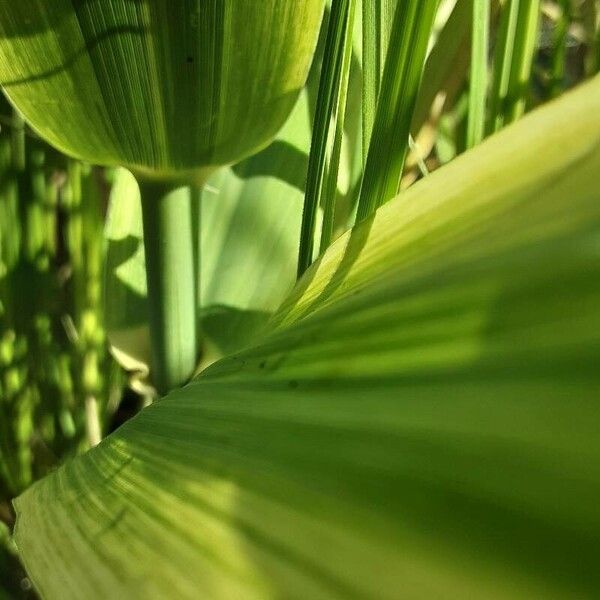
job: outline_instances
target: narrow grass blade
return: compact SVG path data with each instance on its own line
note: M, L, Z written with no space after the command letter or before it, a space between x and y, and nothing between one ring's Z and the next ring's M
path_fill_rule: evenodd
M377 104L381 83L394 16L398 0L362 0L362 32L363 66L363 161L366 162L371 136L375 119Z
M340 98L346 93L342 91L343 84L347 82L354 16L355 0L333 0L330 13L316 109L308 168L304 207L302 220L298 264L298 277L312 264L314 250L317 210L321 203L335 202L335 189L333 198L323 198L327 190L326 175L329 169L334 177L333 168L338 169L328 159L332 159L332 153L327 150L332 147L336 126L334 117L341 117L336 111Z
M518 20L520 0L506 0L501 10L499 29L497 35L493 71L493 83L491 95L490 125L489 129L490 133L501 129L504 123L505 102L509 92L509 85Z
M552 60L549 85L551 97L557 97L564 91L566 68L568 34L572 16L571 0L559 0L558 5L559 14L556 19L552 53Z
M358 221L368 218L377 208L393 197L397 192L408 148L408 139L415 104L420 84L430 35L438 4L437 0L426 2L411 0L398 3L395 13L373 131L362 184L357 214Z
M513 122L524 114L527 103L532 66L537 46L538 30L540 14L540 0L522 0L520 6L511 73L508 100L506 107L507 123Z
M471 148L481 142L484 138L486 121L486 106L488 83L488 57L490 22L490 0L472 0L472 39L471 62L469 90L469 106L467 130L467 147Z
M586 44L587 50L585 60L585 71L588 76L592 76L597 73L600 68L600 3L596 0L583 0L581 4L582 17L584 29L586 33Z
M494 68L490 123L490 131L497 131L507 124L519 118L525 111L529 88L529 82L536 45L540 10L540 0L506 0L502 12L494 62Z
M451 101L453 96L462 85L466 76L470 62L470 43L472 8L470 1L460 1L456 4L445 25L439 33L435 44L429 53L424 69L422 81L414 111L411 129L412 134L416 137L429 116L433 102L440 91L444 91L447 101Z
M342 148L345 127L351 65L353 56L353 33L357 0L352 0L348 15L348 23L346 27L339 90L333 119L335 126L331 151L327 163L327 168L324 186L323 209L323 220L320 239L320 253L324 252L331 243L334 231L336 212L336 204L338 193L338 181L340 173Z

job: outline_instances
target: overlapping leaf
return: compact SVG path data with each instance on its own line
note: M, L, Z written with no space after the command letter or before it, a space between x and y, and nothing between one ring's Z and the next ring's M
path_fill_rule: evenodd
M276 309L294 285L308 152L310 144L312 98L309 87L302 95L290 118L273 143L259 154L239 164L216 173L209 181L201 197L197 197L198 221L201 232L200 265L200 306L204 345L203 365L246 344ZM146 288L139 191L134 178L125 171L120 171L116 178L107 225L108 259L106 270L106 312L111 341L123 363L130 368L145 370L148 363L149 349L146 306ZM351 195L358 176L352 164L353 152L346 151L342 162L340 188L341 195ZM358 113L354 119L349 119L346 140L348 147L354 147L357 137ZM357 94L360 81L353 77L351 94Z
M596 561L600 548L600 455L598 401L600 386L600 198L596 179L600 168L600 79L538 111L421 181L341 239L305 275L256 345L215 364L194 382L142 412L95 449L35 486L17 500L16 541L35 584L48 599L111 597L316 598L480 597L511 598L593 596L600 584Z
M108 4L103 0L30 0L26 2L1 1L0 6L0 83L13 102L44 138L67 153L94 163L121 165L162 177L181 177L202 168L204 177L209 170L244 158L269 142L287 119L306 81L325 4L324 0L263 0L259 6L252 0L189 2L185 0L114 0Z
M272 313L293 285L300 224L306 157L310 129L308 97L304 94L289 122L273 144L263 152L241 164L214 174L204 192L196 191L197 221L201 231L200 264L201 296L198 300L202 313L205 360L240 347ZM147 323L146 284L139 190L133 176L123 170L118 173L111 197L111 207L106 232L108 244L106 311L111 341L126 366L144 368L148 364L149 342Z

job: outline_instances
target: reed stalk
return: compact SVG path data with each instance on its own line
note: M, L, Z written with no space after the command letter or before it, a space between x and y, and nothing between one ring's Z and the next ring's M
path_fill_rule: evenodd
M159 393L163 394L181 385L192 375L197 362L196 297L196 288L194 267L193 212L191 193L170 184L142 179L139 185L141 190L149 308L149 317L152 352L152 363L154 384Z

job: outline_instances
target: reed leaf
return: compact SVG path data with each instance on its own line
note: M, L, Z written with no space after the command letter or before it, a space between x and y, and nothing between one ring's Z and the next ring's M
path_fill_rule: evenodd
M534 55L536 49L540 7L540 0L506 0L502 9L494 63L490 123L489 131L496 131L520 117L525 111L529 90L529 83Z
M337 175L343 129L343 120L338 109L346 94L352 49L352 37L356 0L333 0L330 13L315 115L308 169L300 239L298 265L298 277L312 264L314 247L318 206L328 204L326 228L332 229L333 208L337 191ZM332 190L328 189L328 178L332 178L336 181ZM328 190L332 193L327 197Z
M280 304L295 283L305 182L311 139L310 115L314 110L318 73L316 68L308 87L302 94L290 117L271 145L253 157L212 175L202 193L199 223L200 256L198 274L201 283L197 303L202 339L200 362L203 366L249 343ZM134 177L123 169L118 174L113 188L105 233L108 249L105 273L107 325L111 342L122 364L145 379L149 368L150 350L147 310L147 293L140 192ZM353 168L352 159L358 152L357 140L351 133L360 129L360 112L350 106L344 138L346 151L340 162L338 193L345 201L359 178ZM360 77L352 77L349 83L349 93L354 105L360 92Z
M191 3L186 0L78 0L31 1L19 3L2 0L0 31L0 85L34 128L46 139L66 153L93 163L123 166L154 177L179 178L184 175L204 178L210 169L235 162L264 146L284 123L306 81L322 17L324 0L264 0L258 5L252 0L234 0Z
M395 11L399 0L362 0L362 34L363 68L363 153L365 163L374 123L384 67L386 60Z
M481 597L510 598L594 596L600 582L596 561L600 548L600 491L598 426L600 261L597 253L600 219L597 173L600 168L600 78L533 113L421 181L341 238L307 272L255 345L215 364L195 381L148 408L91 451L29 489L17 502L16 542L35 585L47 599L118 597L309 598Z
M144 221L146 232L147 277L154 377L157 386L163 393L188 380L198 359L195 302L197 282L189 277L194 274L193 223L187 204L176 192L178 185L202 185L213 171L252 154L269 143L288 117L306 81L316 46L325 0L292 1L268 0L257 6L252 0L216 0L208 2L129 0L58 0L50 6L41 0L25 4L2 1L3 18L0 27L0 83L11 100L41 136L66 153L99 164L125 166L135 173L142 187ZM172 289L175 276L179 289Z
M364 172L356 220L365 220L380 206L395 196L398 190L407 152L410 129L426 56L430 34L438 4L437 0L422 2L410 1L398 3L395 11L388 51L377 107L377 111Z
M472 42L468 117L467 132L467 147L471 148L481 142L484 138L486 121L486 105L488 86L488 62L490 19L490 0L472 0Z
M430 115L432 105L438 93L444 92L446 103L450 103L466 78L470 61L471 16L472 12L472 4L468 2L457 2L448 19L438 35L436 41L428 55L423 74L422 83L414 110L411 128L412 135L416 137Z

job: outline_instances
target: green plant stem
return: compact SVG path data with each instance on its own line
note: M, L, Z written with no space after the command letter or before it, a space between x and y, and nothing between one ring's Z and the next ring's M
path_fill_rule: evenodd
M166 183L140 180L142 204L152 355L153 381L159 393L164 394L186 382L194 371L197 359L196 307L191 194Z
M202 307L201 286L201 281L202 239L201 235L202 221L202 208L203 186L193 186L190 188L191 204L192 234L194 265L194 292L196 311L196 332L197 340L201 339L202 335L201 316Z
M487 83L488 66L487 62L488 54L490 18L490 5L489 0L474 0L472 6L473 31L472 36L471 66L470 73L469 107L467 131L467 147L471 148L483 140L485 131L486 113Z
M555 25L555 32L554 36L550 88L550 94L552 98L557 97L563 92L565 83L566 64L567 54L567 40L569 27L571 20L571 0L560 0L558 6L560 13Z
M328 160L333 154L327 152L332 146L334 127L332 123L343 78L344 52L347 47L346 40L351 35L352 25L350 18L354 13L355 0L333 0L331 8L317 102L308 169L304 206L302 220L297 274L299 278L312 263L313 257L317 210L321 203L326 186L325 177Z
M26 166L25 132L25 123L23 118L19 112L15 109L13 113L12 142L13 153L12 151L13 166L17 172L21 172L25 170Z
M337 105L335 109L335 131L333 137L333 146L330 153L327 172L325 177L323 207L323 220L320 243L320 253L324 252L329 246L333 238L339 173L344 131L348 92L349 79L353 49L353 27L355 16L356 0L351 0L348 12L343 44L343 53L339 58L342 62L339 88L337 96Z
M510 91L507 107L507 123L513 122L519 118L525 113L532 67L536 50L540 11L540 0L521 1L519 13L517 36L515 42L515 49L511 71L511 78L509 83Z
M398 190L409 144L409 133L423 71L429 39L438 5L437 0L422 2L418 0L408 0L398 3L394 17L372 134L364 172L357 212L357 222L367 219L382 205L395 196Z
M85 399L85 410L86 432L87 441L90 447L91 448L98 445L102 438L102 430L97 398L92 395L88 395Z
M362 32L363 54L363 99L362 110L363 125L362 129L363 139L363 162L366 162L371 136L376 114L377 102L381 84L381 79L385 63L393 19L398 0L362 0Z
M505 104L509 89L509 84L519 10L519 0L507 0L502 7L499 28L497 35L493 74L493 82L491 94L491 105L489 127L488 132L492 133L501 129L504 123Z
M536 47L540 8L540 0L507 0L502 10L494 63L494 77L491 95L490 123L487 132L498 131L521 116L525 111L532 65Z
M600 10L597 0L584 0L581 5L582 17L584 29L586 33L586 45L587 49L584 63L586 76L590 77L597 73L600 66L600 28L598 25L598 13Z

